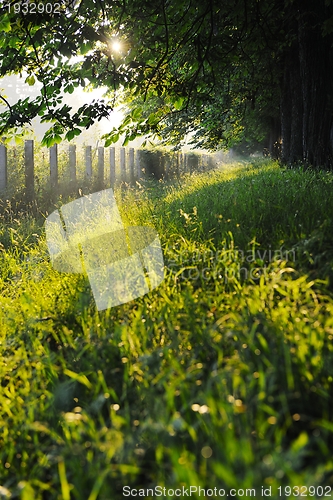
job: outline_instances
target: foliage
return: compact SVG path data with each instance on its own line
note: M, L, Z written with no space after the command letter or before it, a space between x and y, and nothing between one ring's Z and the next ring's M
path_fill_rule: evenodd
M271 155L282 137L282 158L285 163L304 161L315 166L329 166L332 154L330 143L333 86L328 76L332 59L333 33L331 27L333 15L333 2L287 0L283 2L263 0L210 2L183 0L178 2L129 0L125 5L122 1L81 0L74 2L59 0L57 11L33 13L28 5L3 0L0 8L2 14L0 44L1 57L0 75L25 72L28 85L41 84L41 94L35 98L27 98L12 104L1 94L0 99L5 109L0 115L0 135L15 134L36 115L53 124L44 137L44 143L49 146L64 139L71 140L95 121L109 116L123 91L131 106L121 125L103 135L107 146L124 136L124 145L137 137L151 135L177 147L187 133L191 133L192 145L213 150L230 147L239 142L268 142ZM110 91L105 99L81 106L75 113L70 104L63 104L62 93L71 93L79 86L106 86Z
M8 498L35 499L121 499L125 484L135 488L198 486L206 488L256 488L258 497L262 485L272 486L272 498L279 498L277 487L333 485L332 442L332 310L332 197L332 174L279 168L276 163L236 165L208 174L191 175L180 188L171 183L147 183L146 189L115 193L125 224L151 224L158 230L163 246L166 269L165 281L153 292L130 303L97 314L85 276L60 274L50 267L42 225L43 215L35 218L2 203L0 227L1 241L0 425L1 495ZM268 250L281 252L270 257Z
M113 101L120 89L125 89L131 98L138 97L144 102L160 100L148 117L141 116L138 105L126 119L120 129L108 135L107 142L116 141L122 131L126 133L125 143L137 136L155 132L159 134L166 124L180 125L178 135L183 135L184 131L196 130L195 143L213 149L237 139L237 134L246 122L247 108L262 100L265 108L272 102L272 85L278 84L277 64L272 63L279 49L271 47L283 41L284 35L280 11L268 2L252 2L244 9L243 2L218 2L212 0L208 3L183 1L179 3L131 1L124 7L121 2L82 0L75 4L61 0L61 14L33 14L14 11L14 2L2 6L4 28L1 41L2 58L0 74L26 71L28 83L32 85L38 81L43 85L40 97L30 101L26 99L11 106L2 98L8 109L2 115L2 133L13 127L15 132L38 113L46 121L56 121L45 137L45 144L51 145L60 141L63 136L70 140L84 127L89 127L93 120L108 116L113 104L94 103L90 106L83 106L72 116L70 106L61 104L61 92L71 93L77 85L108 85ZM119 40L121 47L119 52L113 49L112 40ZM68 58L80 55L82 60L73 64ZM256 121L263 115L262 105L259 105ZM170 125L164 133L172 138L172 129Z

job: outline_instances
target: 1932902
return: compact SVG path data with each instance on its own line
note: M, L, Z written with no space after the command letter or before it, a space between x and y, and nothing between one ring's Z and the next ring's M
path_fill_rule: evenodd
M40 2L36 3L23 1L8 5L9 12L13 12L17 14L40 14L44 13L51 14L61 14L60 7L60 3L54 3L48 2L44 3Z

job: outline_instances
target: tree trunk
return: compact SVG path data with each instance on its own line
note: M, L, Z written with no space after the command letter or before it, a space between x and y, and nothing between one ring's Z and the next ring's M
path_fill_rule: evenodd
M303 108L301 89L300 66L298 54L298 46L297 44L292 52L291 51L289 62L289 76L291 100L291 107L289 111L291 115L290 146L288 164L294 164L303 160L303 136L302 132Z
M275 159L280 158L281 154L281 131L280 120L274 116L270 118L269 134L267 140L267 149L270 157Z
M322 24L327 14L323 2L317 2L301 0L300 5L300 10L298 26L299 53L302 85L303 117L303 156L306 163L313 166L329 167L332 157L332 149L330 143L330 132L333 109L332 104L332 76L330 72L332 36L322 37Z
M290 21L288 28L289 32L294 34L293 44L285 50L281 86L281 99L280 103L281 121L282 151L281 159L285 163L291 165L299 161L317 167L332 167L332 143L330 136L332 126L333 108L333 81L331 73L332 63L332 34L324 37L322 31L324 21L330 16L322 0L295 0L289 4L287 17Z
M290 156L291 136L291 112L290 112L292 103L290 85L290 78L288 65L286 60L284 66L284 71L282 79L281 98L280 104L281 122L281 137L282 141L281 150L281 161L288 165Z

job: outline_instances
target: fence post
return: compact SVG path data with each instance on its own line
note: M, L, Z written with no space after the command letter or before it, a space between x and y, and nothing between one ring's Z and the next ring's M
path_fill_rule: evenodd
M199 155L194 153L188 153L187 156L187 166L190 174L192 174L194 172L198 172L199 170Z
M109 164L110 168L110 182L111 188L114 188L116 179L115 172L115 147L111 147L110 150Z
M26 197L26 201L29 202L33 201L35 195L34 190L34 140L26 140L25 143L25 179Z
M8 180L7 173L7 150L5 146L6 145L1 144L0 147L0 191L2 191L6 189Z
M183 167L183 172L186 173L188 169L188 155L187 153L183 153L182 157Z
M181 154L178 150L177 154L176 165L176 174L178 180L180 175L181 158Z
M51 189L56 189L58 186L58 148L57 144L54 144L49 150L50 173L50 177Z
M76 182L76 145L69 145L69 166L70 182L73 184L77 183Z
M126 159L125 155L126 151L124 147L120 148L120 160L121 178L122 182L126 182Z
M166 156L165 161L165 171L164 175L166 181L167 180L169 179L169 174L171 159L170 154L169 152Z
M86 146L85 149L85 165L86 169L85 172L87 177L90 178L92 177L92 147L90 146Z
M138 150L136 152L136 163L137 175L137 179L140 180L141 176L141 152L142 151Z
M103 189L104 187L104 147L98 147L98 180L97 178L98 189Z
M200 154L198 162L198 171L202 172L203 170L203 154Z
M165 173L166 155L162 152L158 154L159 163L158 161L158 163L159 165L157 173L157 177L158 179L162 179L165 177Z
M134 173L134 148L130 148L129 151L129 164L130 180L130 184L133 185L134 185L135 180Z
M116 182L116 148L112 147L109 151L110 151L109 161L110 177L110 186L114 189Z
M184 155L181 151L179 154L179 172L180 174L184 174Z

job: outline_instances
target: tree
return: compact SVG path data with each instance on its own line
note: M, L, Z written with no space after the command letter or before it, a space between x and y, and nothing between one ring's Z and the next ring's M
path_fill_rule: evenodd
M315 166L330 166L332 154L330 140L333 95L330 74L332 63L333 4L331 0L283 0L232 0L200 2L196 0L84 0L73 2L59 1L57 9L48 13L41 2L40 13L32 13L29 5L14 1L6 3L2 0L0 30L0 75L26 71L29 84L39 81L42 85L41 95L32 100L26 99L10 105L4 96L0 97L6 108L0 116L0 133L4 135L21 127L38 113L43 120L55 122L44 138L47 145L72 138L97 120L109 115L121 93L125 92L130 110L119 129L110 131L105 137L107 146L125 133L125 144L139 135L154 134L166 141L178 145L187 132L192 132L192 145L214 149L227 147L241 141L263 142L273 154L278 152L277 144L282 142L282 160L287 163L304 161ZM68 104L62 104L61 92L71 93L76 85L102 85L109 87L107 100L85 105L74 113ZM73 55L82 57L73 63Z
M330 138L333 114L333 84L331 76L332 68L332 31L329 27L332 17L332 3L328 1L313 2L305 0L299 0L289 4L286 10L286 19L290 29L289 44L285 49L281 57L283 68L281 91L281 124L283 141L282 146L282 158L284 162L289 163L304 161L310 165L330 167L332 160L332 142Z
M267 133L267 125L276 120L279 113L278 73L272 62L279 39L282 21L279 16L271 21L273 11L268 1L259 7L258 2L238 2L223 3L211 2L202 15L200 30L194 27L193 16L186 18L186 29L195 31L195 35L182 45L178 44L176 53L170 55L170 62L167 67L167 81L160 73L157 87L150 84L150 92L132 94L127 92L128 102L132 113L138 107L143 107L145 119L148 111L153 123L155 110L158 124L157 130L168 143L178 144L186 132L193 132L192 143L197 146L215 150L224 147L229 147L242 140L262 140ZM121 131L126 132L130 129L131 117L129 112ZM178 22L174 28L174 37L181 29ZM266 25L272 26L268 32ZM154 42L148 38L150 44Z

